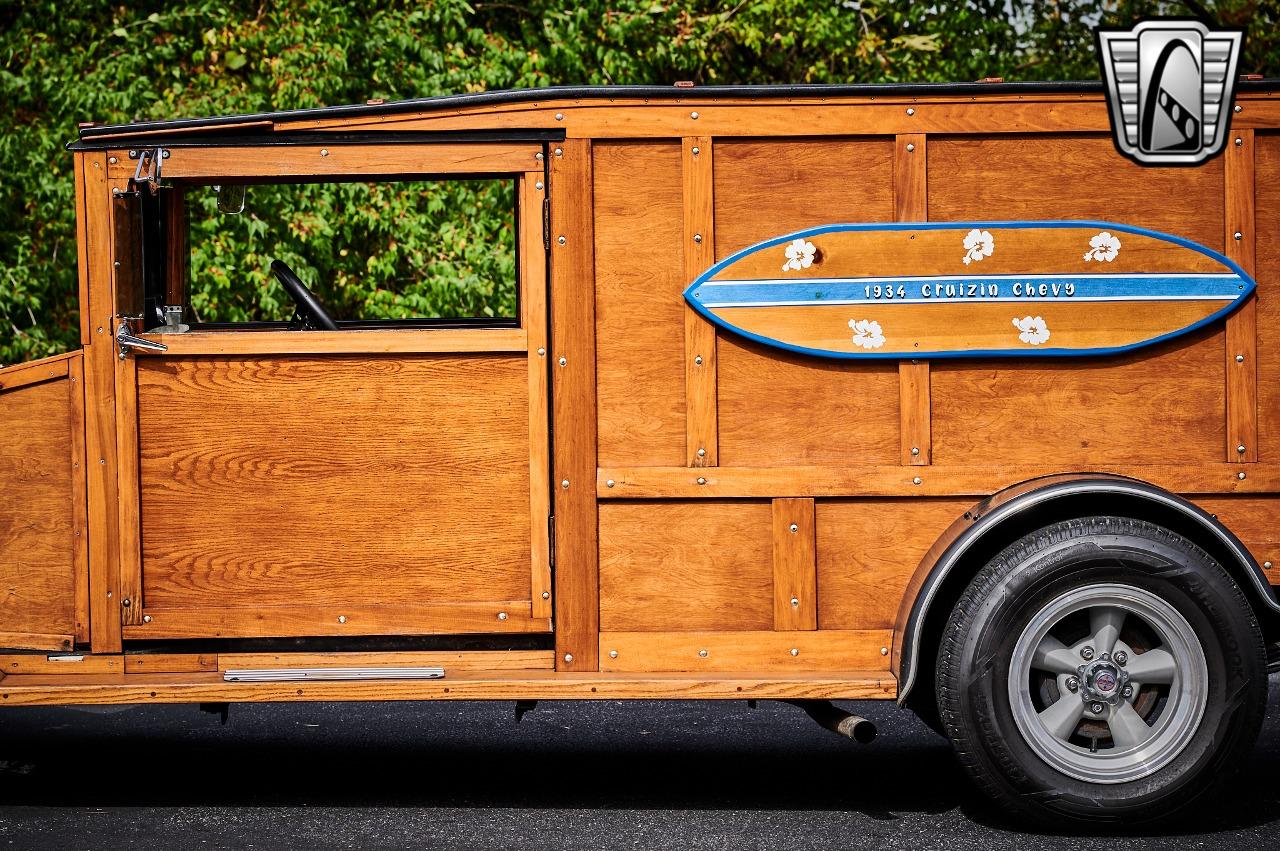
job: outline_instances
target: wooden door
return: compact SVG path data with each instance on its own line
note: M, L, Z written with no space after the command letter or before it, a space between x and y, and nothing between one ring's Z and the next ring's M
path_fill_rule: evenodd
M542 230L543 172L514 173L518 211L519 311L513 326L313 331L200 331L145 336L168 346L166 352L133 352L119 361L118 389L123 636L132 639L469 634L550 631L549 486L546 339L546 259ZM532 146L513 161L536 163Z

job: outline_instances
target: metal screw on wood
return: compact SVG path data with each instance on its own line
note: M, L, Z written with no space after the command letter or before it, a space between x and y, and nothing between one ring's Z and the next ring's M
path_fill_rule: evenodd
M692 155L696 156L700 154L700 147L694 146L691 150Z
M570 481L567 479L561 481L561 485L562 489L568 489L570 486Z
M567 365L567 358L561 357L558 361L559 366L563 367Z
M1246 473L1244 472L1239 472L1236 477L1240 480L1245 480L1246 478Z
M341 624L345 624L347 620L346 616L344 615L340 615L337 620Z
M790 601L792 607L798 607L800 603L799 598L793 597Z
M694 361L696 365L702 365L703 361L702 355L701 357L700 355L695 357Z
M1238 113L1242 112L1242 106L1240 105L1235 105L1234 108L1234 112L1238 114Z
M887 647L881 647L880 650L882 656L887 656L889 651Z
M906 147L906 152L910 153L914 152L915 148L914 143L909 143Z
M706 457L706 452L705 448L699 448L696 453L698 457Z
M1271 569L1272 567L1272 562L1268 561L1265 561L1263 565L1265 569Z
M326 149L321 149L320 154L320 156L325 157L329 156L329 151Z
M704 485L708 482L707 481L704 477L698 477L696 481L698 485Z
M541 595L542 599L549 599L550 597L550 592L544 591Z
M1241 137L1237 137L1234 139L1234 143L1237 147L1242 146L1243 142L1243 140Z
M615 660L618 656L618 651L612 649L609 653L610 658L615 658Z
M913 116L915 113L915 109L913 108L907 108L905 113L909 116Z
M1246 451L1246 447L1243 443L1237 446L1237 452L1243 455Z
M566 237L564 236L559 236L557 240L559 245L565 245L567 241Z
M918 456L920 453L920 449L917 447L912 447L910 451L912 456Z
M563 148L557 148L553 150L556 157L563 157Z
M790 532L794 534L798 532L798 525L793 523L789 528Z
M545 158L542 152L538 152L536 153L535 154L535 159L539 161L541 161Z
M152 621L152 617L149 615L144 615L143 618L143 622L145 623L149 623Z
M918 485L922 484L922 478L918 476L913 478L913 483L914 485Z
M699 113L695 111L690 113L690 118L696 121L699 117Z
M694 242L700 244L703 239L702 235L700 234L695 234L693 238Z
M704 658L708 656L709 652L705 649L701 649L698 653L699 656Z
M505 612L499 612L497 617L500 621L504 621L508 619L508 614Z
M1242 354L1237 354L1235 357L1235 361L1238 363L1243 363L1245 359Z
M122 600L121 605L126 608L131 606L131 598L126 598Z
M563 658L566 663L570 663L573 662L574 658L572 654L565 654Z
M537 354L540 356L545 356L546 352L545 348L540 346L537 350Z
M563 113L556 113L555 116L555 120L559 121L563 121L564 117Z
M791 648L790 653L793 657L799 656L799 652L798 648Z
M612 479L606 480L606 487L611 488L615 487L616 482Z
M118 160L118 158L113 156L109 158L109 164L113 164L111 165L117 164Z
M1238 231L1233 234L1235 240L1239 241L1242 240L1242 233Z

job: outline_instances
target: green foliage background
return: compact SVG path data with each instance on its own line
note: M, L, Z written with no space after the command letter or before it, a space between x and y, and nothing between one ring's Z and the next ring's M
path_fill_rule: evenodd
M80 120L106 122L283 109L504 88L559 84L716 83L951 81L993 76L1017 79L1096 79L1090 27L1099 22L1122 26L1153 14L1197 15L1248 29L1241 71L1276 75L1280 61L1280 0L1223 0L1213 3L1131 0L962 0L740 0L517 2L370 0L365 2L233 0L113 3L102 0L0 0L0 261L0 362L13 362L55 353L77 345L76 257L71 159L63 148ZM341 289L354 305L393 297L372 292L393 273L377 271L385 257L356 256L343 266L339 234L317 228L295 262L322 253L333 268L308 267L314 273L342 277ZM448 263L448 275L484 275L491 261L454 247L434 261ZM236 309L265 313L278 309L267 286ZM438 310L466 311L448 302L466 288L451 287L423 295ZM503 226L484 221L477 232L497 237ZM263 272L225 268L228 286L235 275ZM229 259L240 249L230 241L219 250ZM436 222L425 216L420 245Z

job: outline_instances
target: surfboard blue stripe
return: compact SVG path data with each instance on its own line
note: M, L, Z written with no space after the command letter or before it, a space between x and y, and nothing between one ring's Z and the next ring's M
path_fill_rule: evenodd
M1030 275L837 278L702 281L693 289L692 298L708 308L824 304L952 303L959 301L1062 301L1111 301L1234 300L1246 290L1247 280L1236 274L1207 275Z

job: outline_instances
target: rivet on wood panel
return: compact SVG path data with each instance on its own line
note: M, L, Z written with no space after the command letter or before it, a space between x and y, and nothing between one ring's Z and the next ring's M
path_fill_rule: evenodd
M699 117L699 113L695 111L690 113L690 118L693 120L697 120Z
M798 656L799 654L799 649L797 648L791 648L790 651L790 655L794 657Z
M104 457L99 459L99 464L104 466L106 462Z
M123 607L127 608L131 606L131 598L124 598L121 603Z
M1234 141L1234 144L1238 147L1243 145L1243 139L1240 137L1236 137Z
M118 163L118 158L113 156L109 158L108 162L113 165Z
M535 189L540 190L544 189L544 183L541 181L536 181L535 184Z
M557 241L559 245L566 245L567 241L566 237L562 235L558 237Z
M704 658L708 656L709 654L708 650L702 649L697 652L699 656Z
M96 328L97 332L97 333L101 334L105 332L102 326L100 326Z
M910 153L914 152L915 148L914 143L908 143L906 146L906 152Z
M1265 561L1263 565L1265 569L1271 569L1272 567L1272 562L1270 561Z
M610 658L614 658L616 659L619 655L617 650L611 650L609 653Z
M563 121L564 117L564 113L556 113L555 116L555 120L559 121Z
M561 488L567 490L570 486L570 482L567 478L561 481Z
M704 485L708 482L707 481L704 477L698 477L696 481L697 485Z
M1244 362L1245 359L1243 354L1238 354L1235 356L1235 360L1238 364Z
M1234 106L1234 112L1238 114L1243 111L1242 110L1242 106L1238 104Z
M542 152L537 152L535 155L535 159L538 161L542 161L544 158L544 156Z
M329 156L329 151L326 149L321 149L320 154L320 156L325 157Z
M542 592L542 599L549 599L551 595L549 591L546 591Z
M700 244L703 239L702 235L699 233L695 234L693 238L694 242Z
M701 447L696 452L697 456L701 458L706 456L706 449Z
M1237 446L1237 451L1239 454L1243 454L1247 451L1245 444L1241 444Z
M790 524L789 529L792 534L798 533L798 525L793 523L794 524Z
M792 597L790 601L792 607L799 607L800 602L797 597Z
M702 355L701 357L700 355L695 357L694 361L696 365L702 365L703 361Z
M889 651L887 647L883 647L879 649L882 656L887 656Z
M914 485L918 485L922 484L922 478L918 476L917 476L913 478L913 483Z
M914 447L914 445L911 449L911 456L917 456L921 453L919 447Z
M913 116L915 113L915 109L913 108L907 108L905 113L909 116Z
M563 658L566 663L571 663L575 657L570 653L566 653Z
M606 487L611 488L615 487L616 483L614 479L610 479L606 481Z
M561 356L558 360L559 366L563 367L567 366L567 358Z
M545 348L541 347L540 346L537 350L537 354L540 356L545 356L546 352Z
M338 620L338 623L342 624L346 624L347 619L345 615L340 615L337 620Z
M505 612L499 612L497 617L500 621L504 621L508 619L508 614Z
M698 156L700 153L700 147L696 146L691 147L691 152L693 156Z
M563 157L563 148L554 148L554 155L557 157Z
M1246 473L1244 472L1239 472L1236 477L1240 480L1245 480L1246 478Z
M1242 233L1238 231L1236 231L1233 235L1235 240L1238 241L1242 240Z
M143 622L146 623L151 623L152 619L153 618L149 615L144 615L143 618Z

